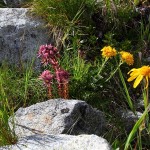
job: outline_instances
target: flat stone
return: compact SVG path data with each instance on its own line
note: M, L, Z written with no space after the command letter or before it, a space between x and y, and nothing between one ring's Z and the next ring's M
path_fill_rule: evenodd
M93 108L85 102L84 101L76 100L53 99L52 99L47 101L39 103L36 104L26 108L20 108L15 112L14 117L10 118L10 122L13 121L15 125L14 131L18 137L28 136L36 134L70 134L74 135L85 134L92 134L101 135L104 133L106 124L104 114L100 111Z
M81 135L77 136L69 135L65 135L61 134L63 135L35 135L21 138L17 143L17 144L9 146L1 147L0 150L109 150L111 149L107 141L104 139L95 135Z

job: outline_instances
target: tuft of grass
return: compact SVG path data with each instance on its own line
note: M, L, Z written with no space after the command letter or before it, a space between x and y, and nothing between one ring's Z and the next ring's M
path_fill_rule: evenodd
M33 0L35 1L31 2L31 7L33 11L36 15L40 16L47 22L47 26L50 27L50 32L52 33L53 37L55 40L56 44L62 48L61 45L66 46L66 42L67 44L70 40L69 35L73 34L75 33L77 29L82 35L85 34L83 29L88 26L90 26L94 24L94 23L92 20L92 15L97 7L96 7L95 3L96 5L95 1L91 0L77 0L79 1L71 0Z
M90 12L88 11L91 6L93 6L94 1L92 0L80 0L76 1L72 0L62 0L64 1L58 0L35 0L32 2L32 6L34 10L37 14L37 15L41 16L52 25L59 26L65 26L71 23L76 15L78 13L79 9L83 9L82 20L81 18L79 23L76 19L76 22L77 24L82 22L83 21L88 21L87 19L90 14L87 14Z
M13 66L11 66L7 64L3 64L0 68L1 76L1 82L3 83L2 86L5 91L5 95L7 96L7 100L9 103L10 107L14 107L16 109L21 105L25 104L23 105L25 106L30 105L38 101L40 101L44 100L45 96L45 93L42 91L45 91L42 83L38 80L38 76L37 72L33 72L33 67L32 69L31 65L27 66L24 70L20 70L20 68ZM1 95L2 93L4 91L1 91Z
M11 115L13 110L14 109L10 107L8 99L4 86L3 86L5 81L3 79L4 76L7 76L7 72L0 70L0 146L6 145L13 144L16 142L16 138L14 133L11 130L8 123L9 117L9 115Z

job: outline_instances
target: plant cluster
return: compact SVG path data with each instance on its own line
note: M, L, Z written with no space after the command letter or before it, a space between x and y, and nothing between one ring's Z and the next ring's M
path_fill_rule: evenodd
M133 85L134 88L137 88L141 81L143 84L142 90L143 96L143 101L145 110L142 112L143 114L135 124L128 137L124 147L125 150L128 150L131 145L131 142L134 141L134 137L137 132L137 140L135 143L135 145L133 145L134 149L138 149L136 148L142 149L143 146L142 141L147 135L148 139L150 135L149 134L150 129L149 126L149 111L150 107L149 98L149 91L148 86L149 88L150 72L150 67L145 65L139 68L135 68L131 69L128 73L130 76L128 80L128 82L135 80L134 84ZM136 114L136 110L133 103L131 98L122 73L120 66L125 62L129 65L133 65L134 61L133 57L134 56L129 53L124 51L120 51L122 52L119 52L121 60L119 64L117 61L116 59L116 61L117 69L126 94L126 99L131 110ZM109 46L105 47L100 51L102 51L102 55L107 61L109 58L116 57L117 53L115 49ZM143 132L143 131L146 132L146 136ZM116 73L116 70L115 71ZM114 73L113 74L114 76Z
M49 64L51 65L54 71L54 74L52 74L49 70L45 70L40 76L40 79L42 79L47 87L48 91L48 97L51 98L52 98L52 86L51 88L52 80L55 79L56 79L58 86L58 93L59 97L67 99L68 97L69 99L68 87L69 77L69 73L63 69L62 68L59 64L58 60L60 56L59 53L58 49L50 44L51 45L41 45L39 49L38 56L41 57L41 61L44 66L47 66Z

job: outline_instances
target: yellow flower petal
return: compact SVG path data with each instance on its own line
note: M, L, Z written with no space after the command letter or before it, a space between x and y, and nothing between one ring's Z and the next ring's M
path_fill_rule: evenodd
M135 89L137 87L143 78L143 75L139 75L136 79L133 86Z
M134 68L130 70L127 74L129 74L133 71L138 69Z
M137 70L135 71L134 71L129 75L132 76L139 75L139 71Z
M135 81L133 87L136 88L144 77L145 81L145 88L148 88L150 75L150 67L148 66L142 66L142 67L137 69L135 68L132 69L127 73L130 74L130 79L129 77L128 82L133 81L135 78Z
M132 76L126 81L130 82L134 80L134 79L138 77L138 75L134 75L136 76Z

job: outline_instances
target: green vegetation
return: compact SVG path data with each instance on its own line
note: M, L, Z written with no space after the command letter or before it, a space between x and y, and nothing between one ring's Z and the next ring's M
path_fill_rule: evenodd
M150 146L146 139L150 139L149 106L149 92L146 86L150 79L150 75L149 68L144 70L141 66L148 65L146 59L149 55L150 39L150 21L147 13L140 14L140 6L144 9L148 9L149 1L116 0L111 1L111 0L100 1L97 3L92 0L31 0L26 6L33 8L32 12L37 15L42 17L46 21L55 40L55 46L58 47L61 56L59 60L60 66L69 72L70 76L69 83L69 98L80 99L105 112L108 120L108 130L104 136L111 144L114 150L118 149L122 150L123 149L127 150L130 149L148 150ZM0 145L12 144L16 142L16 138L14 134L10 129L8 123L8 118L20 107L25 107L38 102L47 100L48 97L46 89L42 82L38 78L41 72L35 71L33 68L31 61L24 70L14 66L10 66L4 62L0 67ZM143 114L141 118L136 122L130 133L126 130L125 126L118 118L116 114L116 109L128 109L136 113L136 104L137 100L142 94L145 106L144 110L140 110ZM131 84L127 82L129 76L132 77L132 74L128 75L126 74L133 68L138 68L139 74L144 72L144 77L140 80L137 75L133 78L138 78L135 82L136 89L133 88ZM132 64L132 58L130 52L135 57L133 66ZM108 56L106 52L110 50L113 56ZM53 93L54 99L59 97L57 93ZM108 45L116 49L113 52L110 47L104 47ZM142 55L142 58L138 57L139 51ZM50 66L43 68L52 70ZM53 89L57 90L57 86L53 85ZM141 82L144 84L137 84Z

